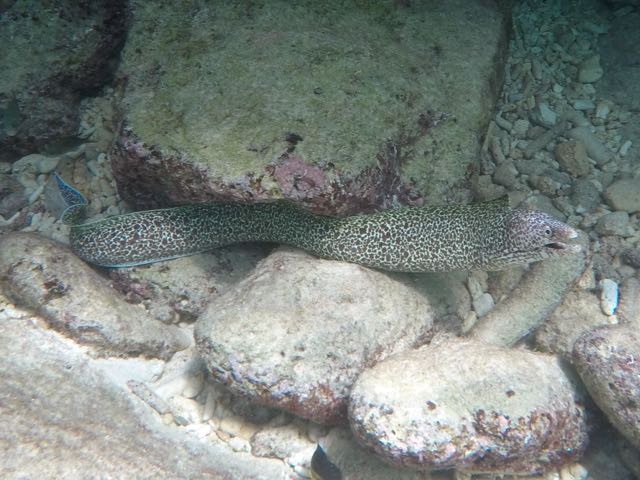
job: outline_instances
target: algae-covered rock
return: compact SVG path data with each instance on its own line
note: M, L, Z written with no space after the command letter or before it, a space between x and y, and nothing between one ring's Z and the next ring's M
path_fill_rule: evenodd
M490 2L456 0L444 3L362 2L262 1L246 3L226 2L196 4L164 1L134 2L134 14L120 71L129 79L123 99L123 127L113 165L123 196L141 206L211 199L261 199L284 196L326 211L350 212L375 208L395 200L405 203L421 202L421 196L438 203L451 187L462 182L479 148L478 139L492 109L506 36L506 17Z
M36 151L76 136L79 123L78 109L82 96L96 91L109 80L125 35L126 2L122 0L112 1L103 0L91 2L57 1L35 2L20 0L9 3L6 9L0 7L0 43L2 50L0 57L0 148L8 161L11 157Z

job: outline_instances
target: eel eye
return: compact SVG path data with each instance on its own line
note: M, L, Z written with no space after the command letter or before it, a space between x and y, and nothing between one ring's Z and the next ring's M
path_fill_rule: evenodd
M551 237L552 235L552 231L550 227L548 226L546 226L544 230L544 233L546 237Z

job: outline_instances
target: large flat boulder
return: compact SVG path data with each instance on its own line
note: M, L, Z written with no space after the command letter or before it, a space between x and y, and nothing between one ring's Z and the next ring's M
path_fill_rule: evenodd
M480 148L479 140L490 117L499 86L507 39L508 17L493 2L456 0L444 3L377 2L372 4L329 1L226 3L193 5L167 1L133 2L133 19L122 58L121 73L129 80L123 97L122 128L113 161L114 172L123 197L141 207L216 199L249 200L286 197L323 211L343 213L378 208L394 202L419 203L424 199L441 204L444 199L464 199L459 188Z
M0 396L0 478L188 478L211 479L262 479L285 478L288 470L282 462L234 453L223 445L200 441L182 430L165 425L152 410L111 378L79 347L55 332L43 328L36 318L8 316L0 311L0 355L2 359L2 386ZM129 370L121 376L134 375Z

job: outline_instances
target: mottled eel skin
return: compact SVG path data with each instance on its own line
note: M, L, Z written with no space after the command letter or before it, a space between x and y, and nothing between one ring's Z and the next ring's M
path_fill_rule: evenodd
M498 270L513 265L541 260L579 251L581 247L563 242L578 235L571 227L542 212L509 208L507 197L483 203L393 209L371 214L338 218L313 214L285 201L255 204L210 203L131 213L81 224L73 207L87 205L84 197L57 177L61 192L73 215L65 215L71 224L70 243L74 252L87 262L106 267L121 267L138 265L185 256L237 243L258 241L273 242L301 248L319 257L355 263L384 270L409 272L446 271L469 269Z

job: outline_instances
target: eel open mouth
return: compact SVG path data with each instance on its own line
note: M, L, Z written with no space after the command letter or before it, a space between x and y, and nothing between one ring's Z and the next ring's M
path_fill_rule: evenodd
M581 251L582 247L578 244L569 244L561 242L556 241L550 242L544 245L542 248L545 251L550 255L559 255L571 253L576 253Z

